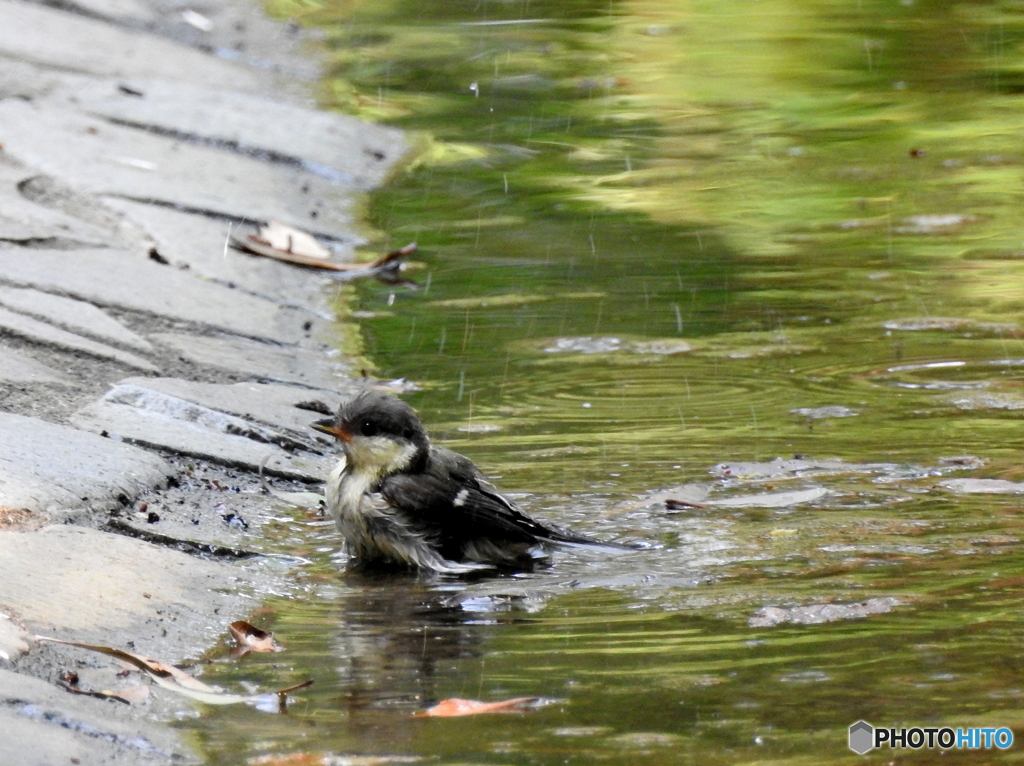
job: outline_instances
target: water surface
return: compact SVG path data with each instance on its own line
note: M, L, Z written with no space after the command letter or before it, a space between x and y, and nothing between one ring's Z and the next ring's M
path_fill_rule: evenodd
M941 483L958 478L1021 479L1024 246L1019 210L1024 179L1024 12L1008 2L557 2L274 1L273 9L323 28L332 66L323 94L326 105L413 130L422 151L369 205L380 248L419 241L418 292L370 284L350 296L376 376L415 380L423 390L408 395L437 440L470 456L531 513L610 539L642 541L651 547L625 553L569 551L545 572L471 582L368 578L338 572L334 531L300 515L279 530L281 546L315 560L300 576L306 597L269 604L263 619L289 651L209 672L221 684L318 678L286 718L245 710L214 711L191 724L213 763L243 763L274 754L421 756L444 763L817 763L861 760L846 748L846 728L860 717L880 726L1021 726L1024 556L1020 502L1015 494L965 494ZM525 714L442 720L410 718L411 713L453 696L490 700L537 695L544 704ZM791 608L869 602L883 614L816 624L764 621ZM1017 746L1004 752L902 752L906 761L983 762L1016 760ZM795 457L859 464L782 473L740 463ZM779 508L714 501L786 490L814 499Z

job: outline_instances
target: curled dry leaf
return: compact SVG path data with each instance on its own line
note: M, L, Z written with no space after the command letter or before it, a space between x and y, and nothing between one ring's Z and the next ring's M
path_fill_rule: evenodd
M244 702L262 705L276 698L279 711L284 712L288 693L313 684L312 679L278 690L263 694L249 695L230 694L207 685L177 668L166 663L109 647L65 640L37 635L34 639L72 646L108 655L123 661L145 672L160 686L198 701L215 705L224 705Z
M276 221L272 221L268 224L260 227L257 237L263 243L278 251L294 255L321 260L327 260L330 256L330 251L325 248L309 233Z
M298 265L346 273L348 278L372 276L390 283L402 283L399 275L402 265L401 260L417 250L416 242L390 252L370 263L335 262L330 260L331 253L311 235L298 229L274 221L267 226L261 227L258 234L231 235L231 243L236 249Z
M524 712L539 702L539 697L522 697L496 702L486 702L457 698L447 699L424 711L413 714L413 717L455 717L471 715L494 713L519 713Z
M245 621L240 620L229 624L229 631L237 643L236 647L232 652L233 657L242 656L250 651L269 653L283 651L282 647L275 642L273 634L262 630Z

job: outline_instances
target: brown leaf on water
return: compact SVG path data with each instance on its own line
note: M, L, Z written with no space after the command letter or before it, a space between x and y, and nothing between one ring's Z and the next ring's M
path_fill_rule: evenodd
M496 702L486 702L457 698L447 699L424 711L416 713L411 717L455 717L471 715L495 713L523 713L540 700L536 697L522 697Z
M128 663L146 673L160 686L198 701L215 705L235 704L240 702L255 703L262 708L266 708L276 699L278 709L283 712L286 706L287 693L313 684L312 679L278 690L262 694L248 695L231 694L207 685L177 668L166 663L109 647L36 635L34 639L72 646L108 655Z
M283 651L282 647L275 642L273 634L262 630L245 621L240 620L229 624L229 630L237 645L231 652L232 657L239 657L250 652L260 652L269 653Z

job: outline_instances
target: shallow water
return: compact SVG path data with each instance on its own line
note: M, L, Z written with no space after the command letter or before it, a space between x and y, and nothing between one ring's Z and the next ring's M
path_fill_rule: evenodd
M188 724L214 763L243 763L274 754L421 756L451 763L623 763L852 762L845 729L861 717L878 726L1008 726L1021 732L1024 531L1018 495L966 493L954 478L1021 479L1024 237L1017 209L1024 180L1024 15L1012 2L824 2L304 2L276 1L271 7L324 29L335 67L323 95L329 105L420 131L421 156L370 204L381 247L419 241L418 292L368 284L353 295L366 355L380 377L414 379L423 390L409 395L437 440L469 455L530 512L605 538L645 542L636 552L567 551L542 573L474 581L368 578L339 572L334 531L305 516L272 531L282 548L315 561L298 574L304 597L269 603L259 625L275 631L288 652L210 668L206 676L227 686L249 680L268 688L315 676L288 716L265 716L247 708L211 711ZM539 696L539 708L520 714L437 720L409 716L447 696L495 700ZM1005 751L881 751L917 762L1014 761L1017 745ZM778 456L811 463L767 464Z

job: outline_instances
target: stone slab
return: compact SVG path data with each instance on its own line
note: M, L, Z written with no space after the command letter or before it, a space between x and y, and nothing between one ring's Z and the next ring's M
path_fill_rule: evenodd
M54 766L58 764L75 764L79 766L123 765L141 766L194 763L194 757L184 749L171 730L156 725L126 719L126 715L110 708L113 703L72 695L49 682L0 668L0 762L8 766Z
M239 595L250 606L255 604L241 592L253 580L242 566L203 559L126 536L70 525L53 525L34 532L0 531L0 571L5 572L0 584L0 610L18 618L31 632L75 640L91 641L118 631L137 630L136 647L144 655L156 648L145 643L155 641L164 627L183 634L190 648L213 644L225 632L232 614L242 613ZM191 649L171 649L164 652L161 660L174 662L186 659Z
M16 350L0 345L0 382L23 384L39 384L70 383L69 379L59 372L47 366L28 355Z
M123 28L20 0L0 0L0 56L50 67L60 70L112 77L152 77L184 82L202 82L211 87L228 87L238 90L257 90L263 80L259 72L137 30Z
M858 603L848 604L836 604L828 603L786 608L771 606L763 607L748 619L749 627L772 627L786 623L810 625L849 619L859 619L864 617L887 613L903 602L893 597L875 597Z
M24 338L34 342L57 347L64 350L81 353L116 362L133 368L156 373L160 371L154 364L133 354L86 338L25 315L0 307L0 333L5 333Z
M305 268L263 257L240 252L228 246L229 235L239 231L239 225L173 209L108 197L106 205L122 214L145 232L159 252L175 266L187 265L193 274L237 286L272 300L299 306L306 310L307 320L315 322L333 321L334 313L323 298L327 293L326 287L333 281L330 275L320 270ZM352 259L354 239L352 243L331 243L340 260Z
M81 219L44 206L25 198L18 189L18 184L36 173L15 162L7 155L0 151L0 241L37 246L47 240L62 240L70 244L99 246L108 244L111 240L110 233ZM4 83L0 79L0 101L4 96Z
M147 130L115 125L106 120L77 113L61 105L11 100L0 102L0 124L4 125L3 146L12 157L81 191L181 207L242 220L276 220L346 239L352 235L354 189L287 165L265 161L226 150L161 135Z
M317 436L309 427L313 421L323 418L323 414L295 406L313 400L321 401L334 413L341 403L357 393L359 389L353 380L347 392L312 391L308 388L270 383L250 382L231 384L218 384L195 382L174 378L139 378L122 379L119 384L139 386L242 418L250 422L261 423L297 434L311 441Z
M236 144L245 149L276 153L279 157L299 160L307 171L334 182L360 189L371 188L380 184L394 165L410 148L399 130L380 125L369 124L355 118L243 93L210 88L204 84L186 84L134 79L131 87L142 95L128 95L113 81L97 81L51 96L71 107L105 119L162 129Z
M153 348L150 343L95 306L86 302L45 293L29 288L14 288L0 287L0 305L12 310L36 316L75 332L83 332L89 335L145 352L152 352Z
M45 95L62 83L63 78L84 77L61 72L35 64L4 57L0 52L4 64L0 68L0 99L17 98L29 100Z
M188 456L254 471L264 464L266 473L307 482L324 481L335 460L306 451L289 452L277 445L283 442L294 449L300 443L285 434L236 417L137 385L121 383L99 400L79 410L71 418L73 424L85 430L108 433L135 444L169 450Z
M68 6L83 11L88 15L121 21L126 21L150 25L158 19L157 9L143 0L76 0L72 2L68 1Z
M307 39L320 36L319 30L308 30L295 24L286 24L268 19L259 5L240 0L205 0L201 3L173 2L147 2L143 0L62 0L61 8L80 10L88 15L113 19L122 24L143 29L186 45L213 52L220 58L225 58L284 77L274 77L274 91L285 90L308 101L308 90L299 86L318 81L321 71L318 62L310 58ZM186 11L198 11L209 23L197 26L186 21Z
M151 341L168 345L183 357L196 363L247 375L256 380L293 383L340 393L351 391L352 381L344 364L338 359L330 359L324 354L289 346L277 346L241 338L225 337L191 336L169 333L151 335Z
M0 283L34 288L47 292L60 293L101 306L107 305L205 325L252 337L291 341L301 337L304 318L269 301L202 280L187 272L153 262L142 253L134 254L110 249L65 251L53 250L0 250Z
M27 652L29 648L28 641L28 633L7 615L0 611L0 662L9 663Z
M132 500L145 490L162 483L175 472L162 458L149 452L72 428L14 414L0 413L0 507L22 509L41 514L52 514L86 508L119 506L119 495Z

